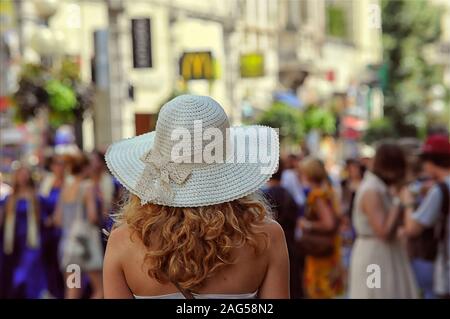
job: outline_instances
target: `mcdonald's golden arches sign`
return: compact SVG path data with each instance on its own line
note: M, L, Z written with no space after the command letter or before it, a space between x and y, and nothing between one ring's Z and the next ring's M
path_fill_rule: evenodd
M260 77L264 76L265 72L264 67L264 55L257 53L252 53L248 54L244 54L240 56L240 73L242 78L249 78Z
M180 74L184 80L206 79L209 80L214 79L214 67L212 53L209 51L202 51L200 52L186 52L181 56L180 61Z

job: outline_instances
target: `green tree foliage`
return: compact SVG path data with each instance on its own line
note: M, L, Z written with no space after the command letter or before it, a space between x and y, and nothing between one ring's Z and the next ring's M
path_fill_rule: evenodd
M317 130L323 134L334 134L336 130L336 122L334 114L326 108L313 105L307 107L304 112L280 102L274 102L269 109L262 113L257 122L257 124L269 126L280 130L280 138L283 143L290 144L297 144L302 141L306 134L313 130Z
M274 102L269 109L265 111L257 121L258 124L268 126L279 129L280 139L282 143L295 144L300 142L304 135L304 125L301 113L299 110L280 102Z
M341 38L346 38L348 34L348 30L346 13L345 8L341 3L335 4L337 3L329 3L326 7L327 34L334 37Z
M74 116L73 111L77 103L76 95L72 88L64 84L57 80L49 80L45 86L45 89L48 96L48 105L51 110L49 118L50 123L53 127L57 127L65 123L70 123L74 120Z
M75 107L76 103L76 96L73 90L69 87L56 80L51 80L46 84L45 89L49 97L49 105L54 109L62 112L71 110Z
M441 13L439 7L433 5L427 0L400 0L394 1L382 0L382 20L384 61L387 65L387 86L384 91L385 97L385 116L389 117L396 134L400 136L418 136L418 113L423 112L427 104L429 90L433 85L442 81L442 69L438 66L428 64L425 59L423 49L425 45L437 42L440 36L440 17Z
M334 134L336 130L336 120L334 114L326 108L317 106L316 105L312 105L307 107L305 111L303 116L305 131L309 132L313 130L318 130L322 133L327 134Z
M13 99L16 105L15 114L16 120L21 121L26 121L37 115L39 109L48 103L48 96L44 87L48 77L48 73L46 71L41 65L29 64L25 64L22 68L17 92L14 94Z
M392 121L388 118L381 118L371 121L364 135L363 140L365 143L370 145L375 142L378 141L389 138L394 138L398 136L393 126Z
M44 108L48 109L48 117L51 127L56 128L63 124L72 123L76 121L81 121L83 114L93 103L93 89L81 83L79 65L70 59L62 60L60 67L56 68L48 69L38 64L26 64L22 66L22 71L20 75L19 87L14 96L16 107L16 119L19 121L26 121L37 115L39 109Z

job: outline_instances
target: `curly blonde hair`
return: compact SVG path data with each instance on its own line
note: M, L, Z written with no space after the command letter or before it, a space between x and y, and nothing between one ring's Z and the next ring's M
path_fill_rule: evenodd
M267 233L254 229L256 225L262 224L266 218L273 218L263 197L257 194L253 194L230 202L208 206L191 208L187 207L171 207L158 205L150 203L142 206L138 197L131 194L116 219L115 228L122 224L126 224L132 229L132 234L137 236L147 248L144 264L150 277L162 282L169 280L176 283L182 288L191 290L201 287L205 280L213 276L221 268L234 263L233 250L246 244L253 248L256 254L262 253L267 247Z

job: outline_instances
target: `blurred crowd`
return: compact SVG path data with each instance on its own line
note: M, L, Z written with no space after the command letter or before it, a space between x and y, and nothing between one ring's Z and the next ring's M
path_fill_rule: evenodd
M101 298L103 294L102 279L102 263L106 241L100 230L110 228L112 223L110 213L121 194L121 188L107 171L103 152L95 151L90 154L79 152L69 155L54 155L48 159L44 168L32 168L16 162L8 184L1 180L0 213L0 298ZM67 265L74 263L72 257L77 255L76 250L88 252L90 256L74 262L83 270L80 284L69 287L65 284L68 276ZM82 227L85 235L80 238L73 238L81 232L74 230Z
M338 174L332 174L335 170L319 159L303 154L291 154L282 159L278 170L269 182L265 192L274 209L276 217L285 231L291 261L291 298L448 298L450 290L449 229L450 146L448 134L436 134L429 137L423 145L410 145L396 141L380 141L374 150L359 158L348 158Z
M381 141L373 151L360 157L346 159L339 170L326 166L326 162L305 153L284 155L277 171L262 190L273 208L275 217L284 229L290 257L291 298L428 298L449 297L449 226L450 146L448 134L430 135L424 144L414 147L394 141ZM102 263L106 240L102 230L112 226L112 212L116 211L124 191L107 171L103 152L95 151L89 154L55 155L48 159L45 167L32 169L22 164L15 165L11 176L0 181L0 298L102 298ZM70 273L66 268L75 262L82 270L81 284L75 287L66 284ZM76 249L87 252L88 256L75 261ZM74 238L73 234L80 234L80 227L83 231L83 238Z

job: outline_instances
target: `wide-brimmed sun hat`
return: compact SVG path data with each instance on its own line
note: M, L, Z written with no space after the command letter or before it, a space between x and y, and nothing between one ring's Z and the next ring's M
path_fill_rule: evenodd
M279 152L278 133L272 128L258 125L237 127L230 127L228 118L223 109L216 101L207 96L181 95L171 100L160 109L155 131L114 143L108 148L105 157L109 170L127 190L140 198L142 204L149 203L175 207L195 207L212 205L231 201L248 195L260 189L276 170L278 166Z

